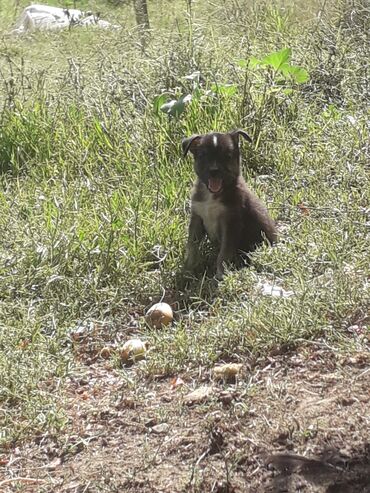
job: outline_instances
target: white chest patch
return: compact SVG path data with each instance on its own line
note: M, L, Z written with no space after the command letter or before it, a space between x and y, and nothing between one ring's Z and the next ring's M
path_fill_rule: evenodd
M220 218L225 211L225 206L221 203L220 199L216 199L210 192L208 192L205 200L200 202L196 201L192 201L192 209L195 213L201 217L206 230L209 237L212 241L216 241L220 239L219 236L220 233L219 228Z

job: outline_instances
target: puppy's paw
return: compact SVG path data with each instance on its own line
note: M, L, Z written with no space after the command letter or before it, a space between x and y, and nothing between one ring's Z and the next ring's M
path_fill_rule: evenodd
M195 271L194 267L189 264L189 262L185 261L181 270L183 276L188 277L189 277L193 276Z
M190 277L194 277L195 275L199 273L201 267L201 263L199 259L200 258L194 258L194 256L188 256L185 260L182 271L184 275L186 275Z
M225 274L223 266L219 267L218 265L216 273L215 278L216 279L219 281L221 281L224 277Z

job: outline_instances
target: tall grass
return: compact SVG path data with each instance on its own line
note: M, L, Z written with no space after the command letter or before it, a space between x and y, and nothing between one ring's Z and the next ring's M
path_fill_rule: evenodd
M337 2L307 13L302 4L287 7L229 1L216 7L205 2L194 3L191 12L182 1L162 3L174 16L152 12L152 38L144 50L131 19L121 32L72 31L60 33L36 33L21 39L5 36L0 45L1 92L0 163L1 178L0 217L2 232L0 243L0 394L3 443L11 442L46 426L52 429L64 426L63 383L76 365L69 330L85 320L110 321L108 337L113 341L119 331L127 327L133 315L141 317L147 305L163 296L178 309L178 322L162 332L149 331L140 317L138 333L151 341L152 348L145 371L171 374L191 365L209 365L221 359L240 359L251 353L265 354L275 347L298 344L302 339L318 337L347 348L367 343L365 338L354 339L346 329L353 324L365 325L369 299L366 287L368 268L369 147L367 74L369 57L365 26L370 14L364 2ZM280 241L276 247L255 252L251 268L230 275L218 286L206 278L185 287L180 280L189 208L188 199L193 173L190 162L181 158L180 141L187 134L215 130L224 131L241 126L253 135L254 145L243 147L244 173L253 189L265 201L279 225ZM305 68L311 76L307 84L282 86L270 69L255 70L237 63L290 46L294 63ZM200 71L199 91L178 118L154 110L155 97L164 93L168 99L195 93L194 81L187 76ZM294 296L285 300L263 297L255 286L267 279L294 291ZM132 15L129 4L115 10L102 3L109 18ZM230 92L211 89L231 85L236 89ZM7 19L11 18L11 5L8 1Z

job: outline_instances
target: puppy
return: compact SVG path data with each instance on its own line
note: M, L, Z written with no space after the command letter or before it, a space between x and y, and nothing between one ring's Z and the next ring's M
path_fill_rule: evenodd
M187 253L184 267L186 272L195 271L199 263L199 245L206 234L212 242L217 242L220 247L217 259L217 269L216 278L221 279L224 273L224 265L237 259L243 252L247 253L252 251L266 239L272 245L276 240L276 231L274 223L261 201L248 189L240 171L239 135L251 143L251 139L244 130L237 130L227 133L211 133L204 135L194 135L183 140L182 144L184 156L190 151L194 157L194 167L197 178L193 188L191 200L191 215L187 248Z

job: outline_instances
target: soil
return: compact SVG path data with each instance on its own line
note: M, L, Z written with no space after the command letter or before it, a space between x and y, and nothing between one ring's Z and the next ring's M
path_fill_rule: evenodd
M0 455L0 490L4 492L41 492L80 493L115 492L166 493L195 492L232 493L241 492L370 493L370 352L362 352L343 355L321 343L312 343L292 352L254 361L244 361L242 374L232 383L213 381L210 371L206 369L165 378L160 377L145 381L138 362L129 371L114 369L109 362L103 360L80 366L81 372L68 382L65 389L68 424L62 433L44 433ZM186 399L187 394L200 387L204 387L197 398Z

